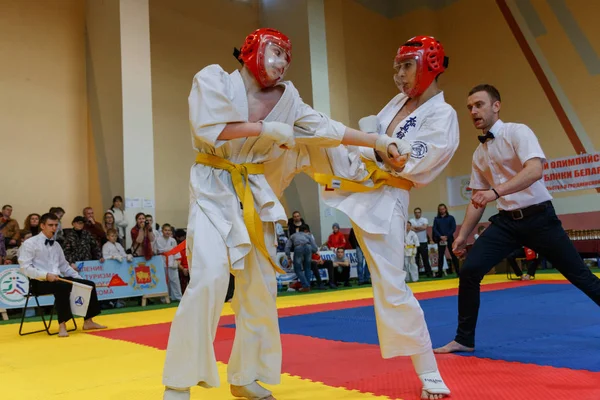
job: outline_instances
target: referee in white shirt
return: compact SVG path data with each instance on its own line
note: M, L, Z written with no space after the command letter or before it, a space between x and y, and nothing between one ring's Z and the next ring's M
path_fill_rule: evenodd
M47 213L42 216L40 220L41 233L25 241L20 248L19 261L21 271L30 278L31 292L38 295L53 294L55 298L55 306L57 311L59 326L59 337L68 337L66 322L73 318L70 306L70 295L72 284L57 280L61 275L66 279L88 285L93 287L83 327L84 330L103 329L107 327L95 323L92 318L100 314L100 308L94 282L81 279L80 275L72 268L66 260L61 246L52 239L58 226L58 217L54 214Z
M466 239L479 221L487 203L496 200L499 213L490 218L490 225L475 242L466 259L460 273L458 307L458 327L455 340L435 351L440 354L461 351L475 351L475 332L480 302L480 283L484 276L494 266L515 250L525 245L547 258L566 278L600 306L600 279L592 274L579 255L564 230L551 202L552 197L542 181L545 156L534 133L525 124L505 123L498 118L501 105L499 91L491 85L478 85L470 91L467 104L475 126L484 132L479 136L480 144L473 155L472 172L470 186L474 192L459 234L452 249L459 256L465 253Z

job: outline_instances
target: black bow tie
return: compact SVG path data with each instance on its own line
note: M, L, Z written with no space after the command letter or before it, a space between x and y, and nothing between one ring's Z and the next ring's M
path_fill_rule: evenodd
M46 239L45 241L45 245L48 245L53 246L53 245L55 241L50 239Z
M479 141L483 144L484 143L489 139L493 139L495 138L494 134L488 131L487 134L483 135L479 135L478 137Z

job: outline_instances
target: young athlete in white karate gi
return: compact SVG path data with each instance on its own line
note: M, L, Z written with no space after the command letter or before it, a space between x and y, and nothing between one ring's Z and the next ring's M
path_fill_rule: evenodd
M197 153L196 163L191 167L190 188L190 206L187 236L187 250L190 268L190 281L172 323L163 374L164 399L190 399L190 386L218 387L220 383L213 345L229 281L230 268L235 275L235 294L231 304L236 316L236 334L228 366L228 378L233 396L254 400L273 399L272 393L257 383L276 384L280 382L282 354L276 304L276 265L273 261L276 251L275 223L286 221L286 214L278 198L293 175L309 165L310 157L306 145L333 146L344 144L370 147L391 155L396 166L402 165L397 145L402 141L388 137L379 137L348 128L305 105L291 82L282 80L291 60L291 43L285 35L273 29L259 29L247 37L238 58L244 64L241 69L229 74L218 65L209 65L196 74L189 97L189 114L193 145ZM270 174L269 182L264 174Z
M372 277L375 312L382 357L411 356L416 371L423 384L421 398L426 399L441 399L450 393L438 370L422 308L405 282L404 257L405 224L408 218L409 190L413 187L421 187L433 181L449 163L459 144L459 130L456 112L444 99L443 92L437 87L437 78L446 69L447 61L442 44L433 37L417 36L400 47L394 61L395 74L394 79L401 93L394 97L377 115L360 119L361 130L376 133L381 137L395 137L403 142L398 146L402 155L406 147L412 150L404 167L398 168L391 165L386 154L363 148L358 149L341 146L323 151L327 153L333 176L321 172L328 167L318 163L312 166L312 177L331 190L323 191L325 203L349 215L358 241L366 257Z

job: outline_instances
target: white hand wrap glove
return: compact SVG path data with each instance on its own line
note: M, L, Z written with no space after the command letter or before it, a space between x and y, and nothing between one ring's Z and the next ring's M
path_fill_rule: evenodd
M359 120L359 129L364 132L369 133L377 133L379 129L379 124L378 119L376 115L372 115L370 116L364 117Z
M120 256L116 256L118 257L115 257L115 260L119 261L117 262L122 262L123 260L124 259Z
M133 259L133 255L129 254L128 253L126 258L128 262L131 262Z
M293 127L287 124L279 122L273 121L262 121L262 130L260 135L268 138L272 140L277 144L286 148L291 148L295 146L295 143Z
M377 139L376 144L375 150L376 150L385 154L388 154L388 148L390 144L395 144L398 149L398 153L401 155L409 154L412 152L412 148L410 144L411 143L404 139L399 139L390 137L386 135L379 135Z

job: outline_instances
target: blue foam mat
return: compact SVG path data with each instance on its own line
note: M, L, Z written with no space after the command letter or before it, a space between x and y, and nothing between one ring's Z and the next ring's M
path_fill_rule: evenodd
M470 356L600 372L600 308L576 288L568 284L540 284L510 289L482 293L481 306L477 331L476 352ZM332 340L370 344L378 344L373 306L369 306L280 318L281 334L297 334ZM443 345L454 337L457 317L457 296L452 296L420 301L425 314L434 347Z

